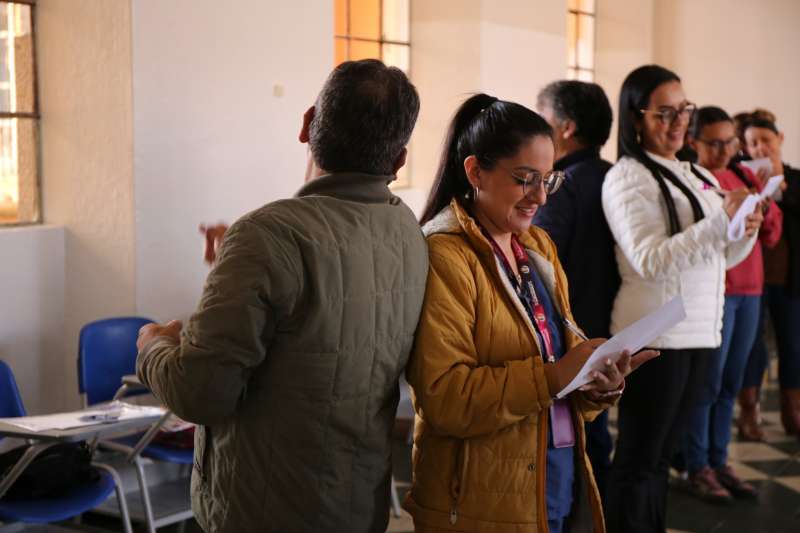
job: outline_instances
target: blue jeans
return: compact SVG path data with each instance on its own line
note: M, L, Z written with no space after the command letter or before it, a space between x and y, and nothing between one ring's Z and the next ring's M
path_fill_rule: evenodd
M769 309L770 318L775 331L778 351L779 365L779 381L781 390L800 388L800 326L800 297L792 297L788 295L785 287L772 285L766 285L764 298L764 309ZM763 337L764 320L762 316L759 334L749 360L743 387L760 387L768 361L768 353Z
M725 465L727 461L727 450L731 437L731 429L735 399L741 388L748 359L754 343L759 322L760 304L760 296L740 296L734 295L725 297L722 337L722 344L717 354L715 362L711 364L700 398L690 411L689 426L686 445L687 465L690 473L697 472L706 466L717 468Z
M563 533L566 520L566 518L560 518L558 519L548 519L548 528L550 533Z

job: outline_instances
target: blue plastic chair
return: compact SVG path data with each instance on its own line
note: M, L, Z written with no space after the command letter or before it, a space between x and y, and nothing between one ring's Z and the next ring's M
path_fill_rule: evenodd
M81 329L79 339L78 372L80 393L85 395L85 404L90 405L111 400L121 385L121 378L126 375L135 374L135 366L137 353L136 342L140 328L154 321L141 317L121 317L96 321L87 324Z
M0 522L49 523L65 520L79 515L96 507L116 491L125 531L130 533L132 530L121 482L116 472L106 465L92 463L99 476L96 482L78 487L66 494L55 497L15 500L0 499ZM12 370L5 362L0 361L0 418L24 417L26 414Z
M154 321L141 317L122 317L95 321L84 326L80 331L78 364L79 372L79 390L85 397L87 406L112 400L120 387L123 376L134 374L137 354L136 342L140 328ZM156 444L148 444L141 454L146 457L167 462L189 465L193 464L193 450L178 449ZM132 447L139 440L137 435L116 440Z
M141 317L120 317L95 321L84 326L80 331L78 360L79 390L84 395L86 406L114 399L121 386L122 377L135 373L137 351L136 342L140 328L154 321ZM162 522L154 519L143 465L139 456L132 452L143 435L136 435L102 443L104 447L129 454L129 458L136 468L148 531L154 532L157 527L171 523L171 517ZM141 450L141 456L151 459L176 464L193 465L193 449L181 449L149 443ZM176 514L174 520L183 519L183 514ZM137 394L129 390L128 394Z

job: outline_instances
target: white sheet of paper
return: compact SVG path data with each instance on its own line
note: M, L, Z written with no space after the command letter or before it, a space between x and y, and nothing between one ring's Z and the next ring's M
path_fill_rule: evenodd
M740 164L751 170L755 174L757 175L759 170L763 168L767 170L768 173L772 172L772 164L769 158L758 158L760 159L748 160L744 160L740 162Z
M728 226L727 235L729 241L734 242L741 240L745 235L746 218L754 212L761 199L760 195L752 194L746 197L733 217L730 221Z
M575 377L556 397L562 398L582 386L592 381L591 373L604 367L607 358L614 362L618 361L625 349L632 354L638 351L685 319L686 314L681 296L677 296L665 305L635 322L624 329L598 347L592 354Z
M763 188L760 194L761 199L767 199L772 197L778 191L780 186L784 179L784 175L777 175L769 178L769 179Z
M86 420L87 415L106 413L113 409L115 415L119 414L114 421L121 421L143 417L163 415L166 411L163 407L143 406L116 401L102 406L77 411L38 416L31 416L12 418L0 418L0 422L11 425L30 431L37 432L51 430L59 430L96 425L104 422Z
M728 240L732 242L738 241L745 237L746 225L746 218L754 212L759 202L772 197L779 188L784 178L783 174L770 177L767 183L759 194L751 194L744 200L735 214L729 223L727 232Z

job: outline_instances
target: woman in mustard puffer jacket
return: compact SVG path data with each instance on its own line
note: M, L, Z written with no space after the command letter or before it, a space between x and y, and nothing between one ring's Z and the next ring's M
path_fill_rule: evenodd
M407 374L413 390L417 419L413 457L413 484L405 505L413 517L417 531L557 532L604 531L602 510L584 446L583 424L619 398L633 363L627 355L594 376L595 382L561 400L554 400L602 340L583 341L570 313L566 280L553 243L543 231L530 225L536 210L563 180L563 174L552 171L554 153L551 129L539 115L520 105L481 94L469 98L455 114L446 143L442 162L422 220L429 248L430 267L425 301ZM656 355L654 351L637 355L633 367Z

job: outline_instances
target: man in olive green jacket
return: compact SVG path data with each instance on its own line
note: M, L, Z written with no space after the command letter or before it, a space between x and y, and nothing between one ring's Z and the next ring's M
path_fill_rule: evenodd
M180 322L145 326L140 333L137 374L155 395L179 416L197 424L192 491L193 510L206 532L384 532L388 521L391 472L390 433L399 396L398 379L407 362L424 295L428 265L426 246L414 215L387 187L405 160L406 148L420 106L416 90L403 73L373 60L343 63L332 72L315 103L305 114L300 140L311 145L306 183L295 198L274 202L242 217L226 233L218 259L207 280L199 307L182 333Z

